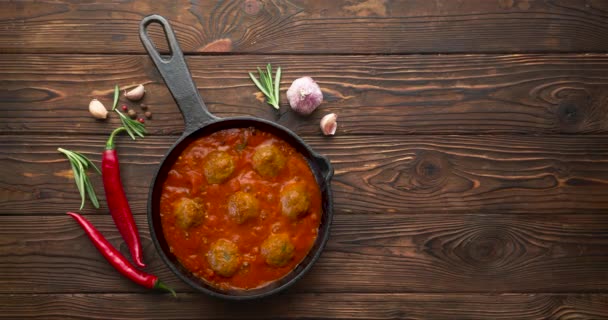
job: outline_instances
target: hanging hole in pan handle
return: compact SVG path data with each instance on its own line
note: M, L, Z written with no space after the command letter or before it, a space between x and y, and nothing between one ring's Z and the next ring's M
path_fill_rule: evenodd
M180 48L174 33L168 21L163 17L159 15L151 15L144 18L141 23L140 34L141 40L149 54L154 59L164 63L170 63L176 52L178 56L183 55ZM155 43L148 33L149 26L154 23L159 24L165 36L163 40L166 40L169 51L168 57L163 57L160 53Z
M140 38L146 50L160 73L177 104L184 118L185 124L184 135L188 134L219 118L211 114L203 101L193 80L181 49L174 33L168 21L163 17L159 15L151 15L144 18L140 24ZM167 42L169 46L170 55L164 58L162 57L148 34L148 27L153 23L158 23L162 28Z

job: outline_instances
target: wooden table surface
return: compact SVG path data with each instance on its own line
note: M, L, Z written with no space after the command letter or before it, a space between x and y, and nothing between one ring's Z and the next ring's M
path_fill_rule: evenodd
M608 318L608 34L608 0L443 0L369 0L113 1L48 0L44 1L1 1L0 9L0 318L166 319L277 318L591 319ZM255 302L227 302L199 294L177 279L158 257L147 227L146 200L152 177L162 157L183 131L183 120L164 83L140 43L137 27L143 16L158 12L171 21L201 95L212 112L219 116L251 115L275 121L295 131L334 164L335 220L326 250L310 272L287 292ZM56 149L62 147L82 152L99 164L104 141L119 122L115 116L104 122L93 120L86 107L93 96L111 106L113 85L132 86L141 83L147 87L145 100L154 116L146 124L151 134L142 140L118 139L123 181L142 236L148 268L178 290L178 299L141 288L119 275L100 255L77 224L64 213L79 208L80 200L66 160ZM320 109L309 117L297 117L289 108L284 93L294 79L307 75L316 78L326 98ZM270 62L283 68L281 112L277 113L263 101L246 74ZM128 251L107 211L99 175L92 177L103 206L97 211L88 204L82 212L126 255ZM339 127L335 137L322 137L318 125L320 118L328 112L338 113ZM157 27L150 32L159 44L162 34Z

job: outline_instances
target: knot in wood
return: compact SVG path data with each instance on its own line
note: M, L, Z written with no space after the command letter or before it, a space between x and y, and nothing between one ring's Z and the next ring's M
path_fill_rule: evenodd
M571 101L562 101L559 105L558 113L559 113L560 122L564 124L569 125L575 124L580 122L582 117L577 105Z
M566 132L577 132L584 126L592 103L591 98L586 92L578 92L578 93L566 95L558 104L557 111L557 116L561 127L561 131Z
M467 253L469 258L477 265L483 264L484 265L491 264L501 260L504 255L506 244L503 239L499 237L493 236L475 239L474 241L471 241L467 247Z
M560 178L566 178L570 176L571 174L570 166L566 163L561 161L555 160L551 165L548 171L553 173L555 177Z
M412 177L412 181L415 186L422 187L434 187L441 186L445 181L449 172L449 165L447 160L443 154L438 152L423 152L418 155L413 168Z
M510 264L514 257L514 244L510 236L505 232L493 228L484 230L480 229L472 230L472 232L465 235L466 239L461 239L460 244L453 248L455 254L461 262L462 266L466 268L468 272L481 272L485 274L494 273L498 270L503 270Z
M256 0L245 0L243 5L243 9L247 15L256 15L260 12L261 6L261 5L260 1Z
M433 161L425 160L424 160L417 164L416 170L419 175L427 178L431 180L434 180L441 176L441 169L438 164Z
M490 275L503 273L519 266L526 260L528 255L535 256L534 251L539 251L534 247L529 245L522 235L508 225L497 223L493 218L489 218L488 222L470 228L457 239L450 243L447 251L452 250L454 255L450 258L457 259L454 263L458 263L463 268L465 273L484 275Z

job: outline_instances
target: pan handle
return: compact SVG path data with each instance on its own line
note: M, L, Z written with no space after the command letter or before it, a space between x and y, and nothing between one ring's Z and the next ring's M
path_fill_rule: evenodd
M202 99L194 82L174 33L168 21L163 17L159 15L149 15L142 20L140 24L140 38L146 50L153 61L165 82L178 106L183 116L185 123L185 128L184 135L188 134L202 127L206 124L219 118L210 113ZM161 56L147 33L147 28L152 23L156 23L160 24L170 47L170 57L164 57Z

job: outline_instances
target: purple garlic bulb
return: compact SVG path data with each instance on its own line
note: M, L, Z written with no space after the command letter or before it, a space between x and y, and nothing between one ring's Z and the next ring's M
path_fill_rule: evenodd
M290 106L294 111L303 115L309 115L320 105L323 100L323 95L321 90L317 83L310 77L302 77L295 80L287 91L287 96Z

